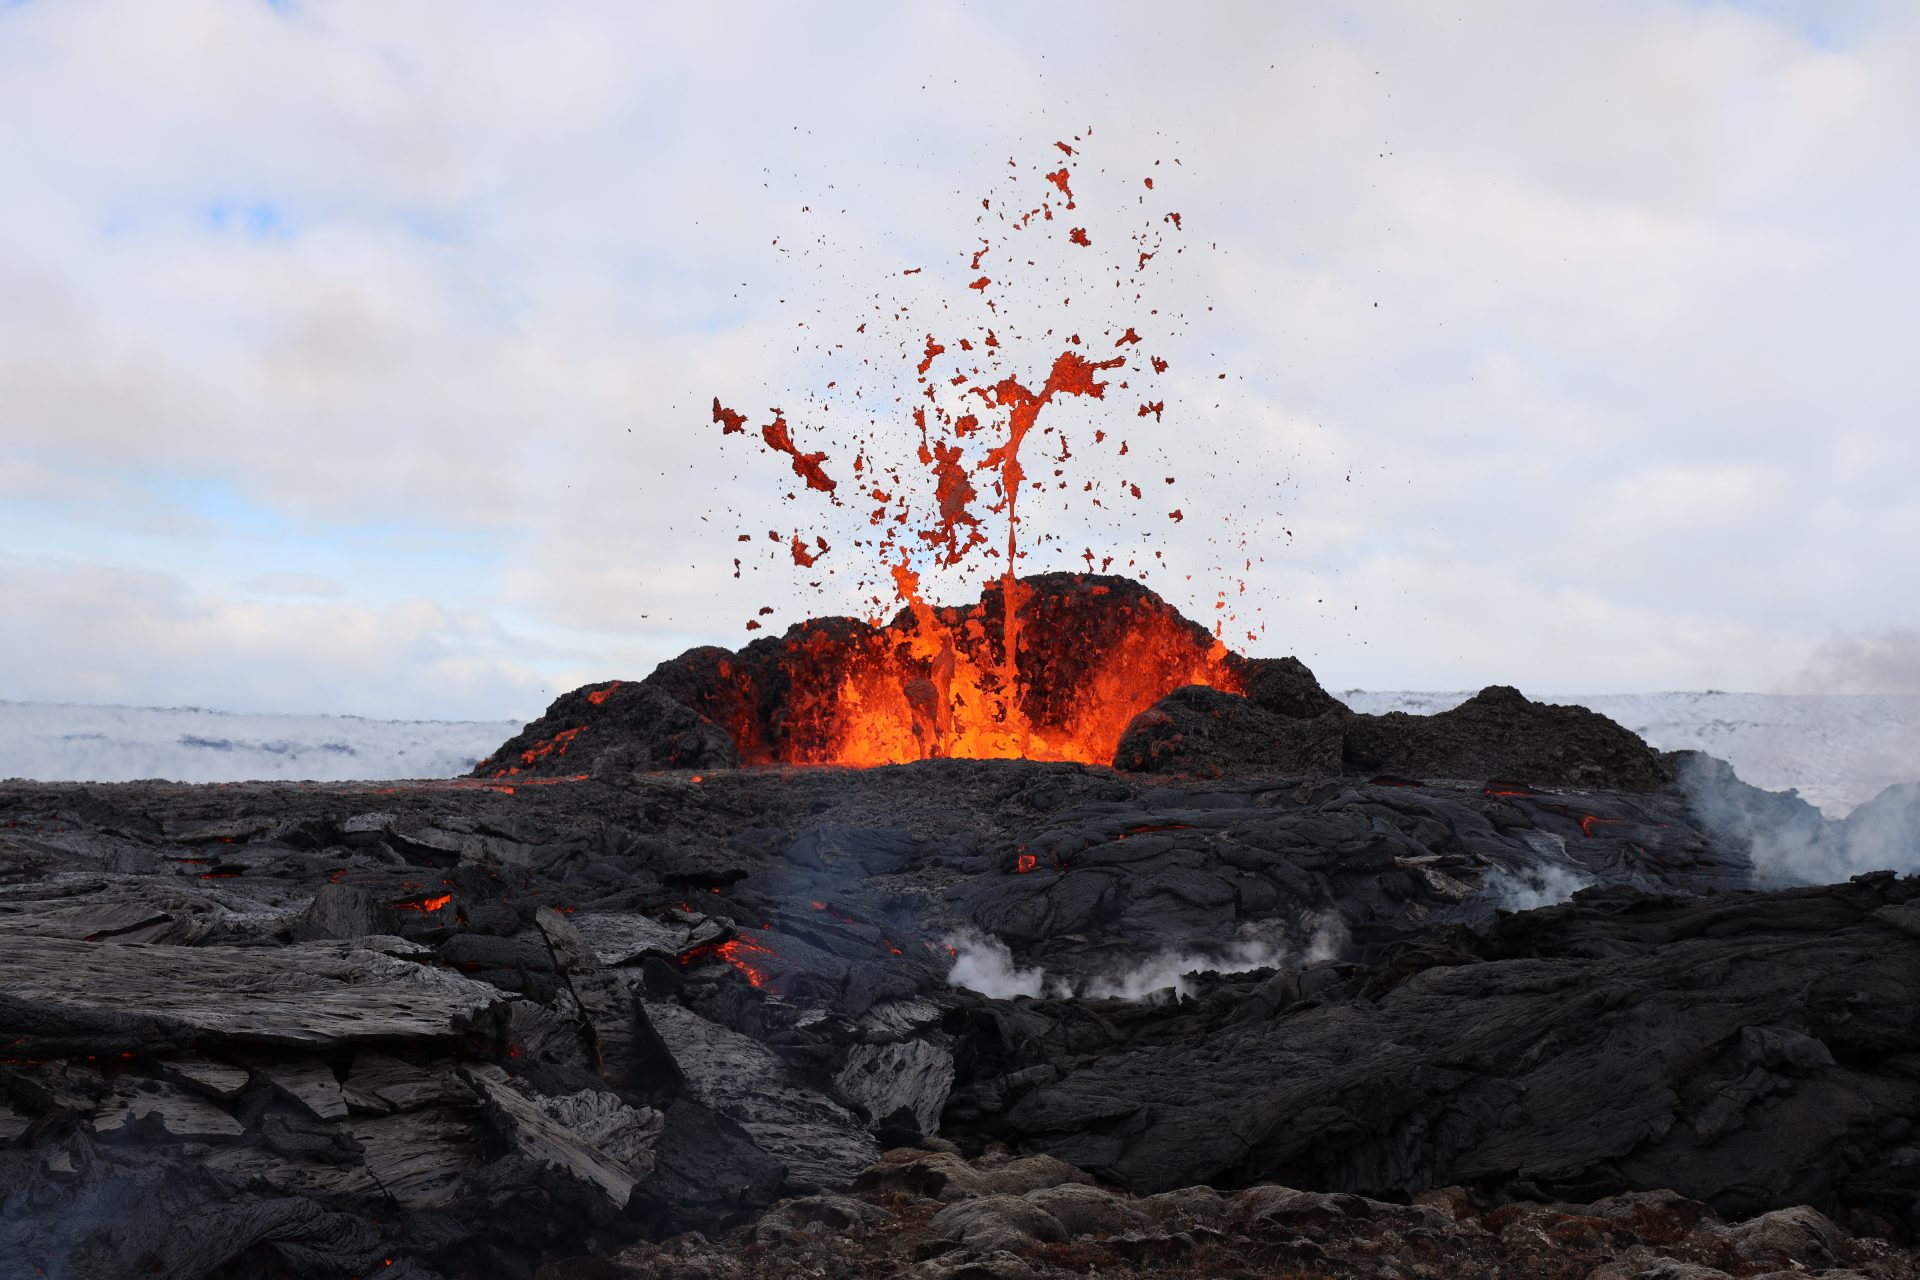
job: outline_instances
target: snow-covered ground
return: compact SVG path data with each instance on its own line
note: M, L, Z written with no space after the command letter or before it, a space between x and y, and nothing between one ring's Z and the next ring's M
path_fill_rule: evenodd
M1595 695L1546 695L1523 691L1538 701L1583 705L1611 718L1661 750L1698 749L1730 762L1743 780L1770 790L1796 789L1830 816L1841 816L1892 784L1920 782L1920 696L1830 696L1703 692ZM1357 712L1430 714L1457 706L1469 693L1374 692L1348 691L1337 695Z
M523 726L515 721L389 721L346 716L241 714L194 708L160 708L0 702L0 776L55 780L116 781L157 778L189 782L260 780L328 781L447 777L465 772Z
M516 721L389 721L336 716L235 714L194 708L147 708L0 702L0 777L108 781L158 777L193 782L287 779L327 781L457 776L523 727ZM1664 749L1697 748L1730 761L1744 780L1773 790L1792 788L1837 817L1894 783L1920 781L1920 696L1868 697L1675 692L1647 694L1534 696L1539 700L1589 705ZM1357 711L1429 714L1458 705L1468 694L1349 691L1338 695Z

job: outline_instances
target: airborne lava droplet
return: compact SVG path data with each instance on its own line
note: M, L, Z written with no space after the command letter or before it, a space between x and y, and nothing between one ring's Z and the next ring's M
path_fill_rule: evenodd
M805 480L809 488L830 494L837 488L836 482L827 476L821 465L827 457L824 452L802 453L793 442L787 422L779 409L773 409L774 420L761 428L761 434L768 446L790 457L795 474Z

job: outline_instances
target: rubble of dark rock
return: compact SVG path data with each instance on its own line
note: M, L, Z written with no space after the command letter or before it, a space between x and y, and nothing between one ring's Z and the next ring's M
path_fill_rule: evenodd
M1281 715L1246 697L1203 686L1185 686L1170 693L1133 718L1117 746L1113 766L1123 771L1216 777L1246 771L1337 775L1342 771L1347 718L1333 711L1307 719Z
M1674 781L1671 767L1637 735L1584 707L1534 703L1509 686L1488 687L1452 710L1425 717L1399 713L1352 717L1345 732L1344 757L1349 766L1411 776L1494 777L1522 778L1539 785L1650 791Z
M0 784L0 1273L68 1278L624 1277L1195 1275L1693 1277L1803 1273L1912 1277L1920 1215L1920 880L1848 873L1920 857L1920 801L1899 788L1840 823L1692 752L1663 756L1607 719L1494 688L1436 717L1353 715L1297 661L1238 659L1135 583L1053 574L1021 585L1021 634L1057 659L1022 705L1035 724L1058 722L1091 665L1148 634L1143 702L1108 766L938 759L864 770L766 763L819 757L849 664L895 662L912 716L937 714L903 650L919 626L943 626L991 667L1003 614L998 586L971 609L811 623L741 650L695 649L638 682L610 681L570 692L466 779L377 786ZM1779 888L1786 864L1841 869L1826 886ZM1199 654L1231 689L1186 684Z
M1050 1001L988 1011L975 1043L996 1046L998 1075L949 1103L948 1136L994 1138L1150 1191L1199 1182L1227 1187L1262 1180L1396 1198L1455 1181L1506 1197L1578 1199L1634 1187L1669 1187L1736 1216L1806 1201L1879 1235L1910 1231L1920 1178L1910 1143L1920 1032L1911 1004L1920 983L1920 885L1886 876L1830 888L1658 900L1628 891L1596 891L1570 904L1503 918L1483 931L1434 936L1389 948L1373 966L1221 980L1171 1018L1111 1018L1084 1002Z
M890 1151L845 1192L783 1199L750 1224L713 1241L697 1234L631 1247L608 1258L555 1261L540 1272L541 1280L781 1280L794 1276L830 1276L858 1280L1036 1280L1286 1276L1312 1280L1451 1280L1456 1277L1519 1276L1549 1280L1718 1280L1737 1277L1903 1280L1920 1276L1920 1257L1877 1237L1858 1237L1810 1207L1797 1206L1728 1222L1706 1205L1668 1190L1623 1193L1584 1203L1514 1201L1494 1206L1462 1186L1441 1187L1398 1202L1264 1184L1224 1193L1202 1184L1142 1195L1099 1183L1059 1160L996 1153L967 1160L948 1149Z
M1668 1191L1731 1224L1778 1211L1831 1218L1843 1249L1805 1266L1893 1266L1904 1256L1848 1240L1915 1236L1920 1106L1920 882L1877 876L1821 888L1757 891L1749 851L1764 805L1713 813L1685 786L1602 790L1270 768L1204 777L1013 761L931 761L883 769L713 769L363 786L0 783L0 1260L51 1277L245 1277L625 1275L732 1259L712 1274L763 1275L818 1222L849 1239L849 1274L1209 1274L1213 1265L1334 1273L1362 1253L1443 1275L1446 1251L1511 1268L1543 1233L1645 1271L1661 1248L1629 1201L1630 1233L1607 1226L1609 1197ZM1428 1238L1406 1204L1448 1185L1471 1213ZM1767 1270L1735 1244L1668 1256L1731 1275ZM1277 1198L1312 1194L1284 1228L1265 1225ZM943 1144L1012 1161L941 1164ZM964 1211L941 1199L946 1185L979 1187ZM952 985L962 960L999 976Z
M1643 792L1657 790L1676 781L1676 765L1628 730L1586 708L1535 703L1509 687L1489 687L1452 710L1428 716L1354 714L1324 692L1296 659L1263 664L1244 695L1197 686L1173 690L1136 716L1120 741L1112 764L1121 770L1217 777L1245 771L1288 771L1410 778L1519 779L1534 785Z

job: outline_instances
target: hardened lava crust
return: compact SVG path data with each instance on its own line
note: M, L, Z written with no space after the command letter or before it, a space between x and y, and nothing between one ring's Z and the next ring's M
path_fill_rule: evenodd
M1659 753L1605 718L1494 688L1436 717L1353 715L1295 661L1240 659L1149 597L1066 575L1027 582L1021 636L1082 638L1062 684L1030 686L1017 723L1031 742L1106 752L1095 760L933 758L859 767L831 761L848 742L911 755L992 737L929 694L910 636L895 650L850 622L729 652L695 650L645 679L576 689L467 778L367 784L0 784L0 1276L166 1280L863 1276L947 1278L1210 1276L1914 1276L1920 1181L1920 881L1877 872L1832 885L1780 886L1778 850L1920 852L1920 806L1907 788L1834 823L1792 795L1757 792L1706 756ZM1140 622L1185 644L1124 717L1071 710L1110 649ZM800 685L899 713L897 722L782 716Z

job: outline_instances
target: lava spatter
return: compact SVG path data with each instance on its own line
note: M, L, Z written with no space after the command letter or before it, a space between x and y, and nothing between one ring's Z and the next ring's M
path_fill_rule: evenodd
M807 488L832 495L838 484L826 474L823 465L827 458L826 452L802 452L793 441L790 428L782 410L774 408L772 420L760 428L760 434L768 447L789 457L794 474L806 482ZM744 433L746 417L724 407L716 397L713 403L712 416L714 421L722 424L722 434Z
M812 624L790 631L784 643L794 657L788 723L823 725L779 758L869 765L938 755L1106 760L1127 720L1150 698L1181 683L1232 684L1217 623L1209 643L1163 629L1150 617L1135 619L1141 646L1168 645L1158 657L1122 645L1104 661L1114 680L1058 651L1070 638L1035 639L1022 564L1061 540L1046 524L1030 530L1029 501L1041 501L1048 521L1076 495L1101 521L1118 517L1114 493L1140 495L1137 483L1097 468L1131 464L1127 442L1088 427L1078 454L1067 438L1077 425L1045 410L1068 397L1104 402L1109 384L1144 391L1169 363L1142 346L1172 336L1181 315L1144 303L1136 273L1161 252L1180 218L1157 210L1133 230L1110 235L1055 222L1056 212L1092 204L1075 188L1078 147L1056 143L1069 165L1013 167L1006 194L981 199L974 242L908 294L872 294L870 313L849 329L860 341L819 347L836 372L796 415L825 446L803 450L781 410L758 432L768 448L786 455L796 475L839 507L828 455L851 456L859 531L846 537L851 550L819 573L853 580L869 612L868 630L855 639ZM969 609L937 608L923 594L923 574L993 586ZM826 543L770 534L799 569L814 569ZM1158 565L1159 551L1097 555L1087 547L1086 566ZM748 435L746 419L714 400L713 417L725 434ZM1160 423L1169 401L1157 396L1118 411ZM1083 480L1069 472L1089 435L1096 469ZM1056 436L1039 464L1026 447L1035 432ZM1123 290L1114 300L1083 292L1102 279ZM1088 304L1129 307L1127 314L1084 314ZM901 364L890 366L883 346L894 333ZM1073 326L1046 327L1044 316L1075 315ZM882 629L879 616L891 606L899 615ZM1056 271L1047 251L1074 265Z

